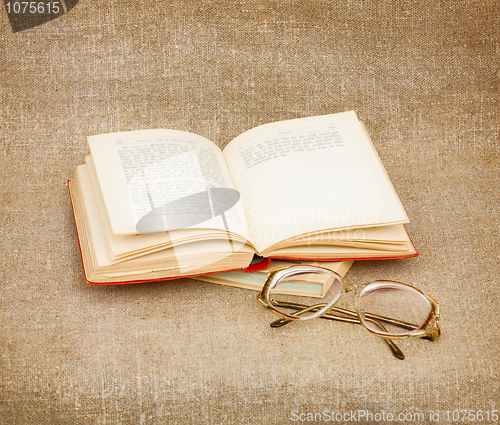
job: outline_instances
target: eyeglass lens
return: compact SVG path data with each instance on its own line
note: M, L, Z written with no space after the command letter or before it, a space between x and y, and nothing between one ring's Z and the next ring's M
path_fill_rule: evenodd
M364 287L359 296L358 303L358 308L361 320L365 327L381 335L409 334L423 326L431 310L431 305L429 301L421 292L414 288L394 282L374 282ZM392 323L387 320L373 320L375 316L380 316L392 319L400 323ZM401 325L406 322L409 326Z

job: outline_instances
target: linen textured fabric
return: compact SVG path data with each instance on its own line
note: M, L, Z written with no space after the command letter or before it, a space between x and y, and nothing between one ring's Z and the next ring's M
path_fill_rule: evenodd
M498 1L392 1L387 0L343 1L187 0L179 1L82 0L67 13L40 26L13 33L5 9L0 9L0 289L0 424L148 424L227 423L276 424L293 423L298 414L329 412L422 413L429 424L431 413L457 409L489 411L500 408L500 249L500 144L500 34ZM442 337L435 341L410 340L399 343L407 359L396 360L382 341L359 326L316 319L272 330L268 324L277 317L257 302L255 292L185 279L158 283L101 287L85 285L67 183L88 153L87 135L147 128L169 128L190 131L209 138L222 147L244 130L269 122L354 109L369 131L377 150L411 220L407 228L420 254L414 259L356 262L345 278L360 284L378 278L406 282L433 296L440 303ZM340 305L352 308L347 296Z

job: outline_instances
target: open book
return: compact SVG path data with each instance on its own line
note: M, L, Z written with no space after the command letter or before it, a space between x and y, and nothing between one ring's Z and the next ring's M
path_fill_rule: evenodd
M88 138L91 154L77 170L74 179L69 184L86 278L89 283L117 283L145 281L206 274L247 268L255 254L271 258L333 261L411 257L418 255L403 225L409 221L403 207L363 126L352 111L343 113L270 123L252 129L235 138L222 151L212 142L201 136L178 130L141 130L92 136Z

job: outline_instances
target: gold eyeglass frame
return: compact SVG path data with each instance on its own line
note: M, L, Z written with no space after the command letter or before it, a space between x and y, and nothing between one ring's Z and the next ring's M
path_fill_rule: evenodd
M402 360L405 356L391 339L421 338L433 341L440 336L441 332L439 326L440 311L439 304L429 295L410 285L400 282L385 280L376 280L360 285L348 283L336 272L319 266L293 265L272 270L268 273L266 281L261 291L257 296L258 302L283 317L271 323L271 327L280 327L292 321L313 319L318 317L333 320L357 324L361 325L371 333L384 339L389 346L394 356ZM366 313L366 320L376 325L382 331L378 332L366 326L359 312L358 301L363 292L372 285L384 286L385 283L389 287L399 286L410 288L426 298L430 304L430 311L428 317L420 327L410 323L378 315ZM321 273L328 274L341 282L341 289L335 298L327 303L320 303L309 306L293 303L278 301L272 298L271 292L281 280L293 275L308 273ZM347 292L354 292L356 297L355 302L355 312L334 306ZM383 323L389 324L411 331L404 334L392 334L387 331ZM288 314L275 308L280 307L298 311L297 314ZM300 315L307 312L311 313L306 318Z

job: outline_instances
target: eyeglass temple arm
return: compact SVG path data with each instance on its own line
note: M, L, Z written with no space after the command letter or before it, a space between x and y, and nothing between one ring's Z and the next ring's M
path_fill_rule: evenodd
M326 313L319 317L326 319L334 320L357 324L361 324L356 313L342 308L333 307ZM404 354L392 340L384 338L385 341L389 346L393 355L400 360L404 360ZM281 318L271 323L270 327L281 327L292 321L291 319ZM368 320L373 323L385 332L388 330L377 320L372 317L368 317L369 316L379 317L375 315L367 315L367 319ZM304 308L299 311L298 314L302 314L308 311L321 308L322 304ZM329 313L332 311L346 315L351 317L342 317ZM389 322L399 322L388 318L383 318ZM301 308L296 303L292 308ZM413 326L404 326L413 329Z
M325 315L321 316L322 318L341 321L346 321L356 323L360 323L356 313L351 311L347 310L341 308L333 307ZM387 323L405 329L411 330L415 330L419 327L410 323L397 320L377 315L370 313L365 313L366 319L381 326L381 322ZM345 318L328 313L331 311L335 311L356 318L356 320ZM436 340L436 336L427 335L419 338L432 341Z
M355 312L337 307L332 307L320 317L327 319L347 322L360 324L359 318ZM405 329L413 330L417 329L417 326L413 324L382 316L377 315L370 313L365 313L366 320L374 320L390 324ZM296 314L302 314L308 311L315 310L323 307L326 304L318 304L308 307L299 304L282 302L272 300L272 305L299 310ZM280 327L294 320L285 318L281 318L271 324L272 327ZM350 317L344 317L332 314L330 313L333 312L343 314Z
M393 355L397 358L401 360L405 360L403 359L405 358L403 353L399 348L392 340L384 338L384 339L389 346ZM367 319L370 321L380 328L382 331L387 332L387 330L383 325L383 324L373 319Z

